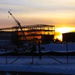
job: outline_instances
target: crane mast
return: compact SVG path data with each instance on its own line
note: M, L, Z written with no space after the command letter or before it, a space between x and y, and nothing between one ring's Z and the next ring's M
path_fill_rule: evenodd
M7 12L12 16L12 17L15 21L21 30L24 37L27 42L27 40L26 35L25 35L21 25L19 21L14 17L10 11Z
M21 25L19 21L14 17L10 11L7 12L12 16L12 17L15 21L21 30L24 38L25 38L25 41L29 44L27 48L27 49L24 50L24 52L31 51L35 49L36 48L31 49L30 44L33 48L35 45L35 44L31 42L27 41L26 35L25 35Z

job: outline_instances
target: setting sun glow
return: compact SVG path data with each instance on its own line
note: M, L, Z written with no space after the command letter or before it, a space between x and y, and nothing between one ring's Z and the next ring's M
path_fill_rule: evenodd
M55 31L60 33L59 34L59 35L56 34L55 38L57 38L62 41L62 33L65 33L75 31L75 28L69 27L59 27L61 28L56 28Z
M64 33L73 31L73 28L67 27L59 27L61 28L56 28L56 30L57 32Z

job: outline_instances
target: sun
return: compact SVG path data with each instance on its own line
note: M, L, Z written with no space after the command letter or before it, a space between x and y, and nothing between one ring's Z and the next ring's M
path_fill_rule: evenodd
M58 27L60 28L56 28L55 31L60 33L58 36L57 33L55 37L62 41L62 33L65 33L75 31L75 28L73 27L74 28L70 27Z
M59 41L62 41L62 34L57 35L57 33L54 38L55 39L59 39Z
M70 32L74 29L70 27L59 27L61 28L56 28L56 31L62 33Z

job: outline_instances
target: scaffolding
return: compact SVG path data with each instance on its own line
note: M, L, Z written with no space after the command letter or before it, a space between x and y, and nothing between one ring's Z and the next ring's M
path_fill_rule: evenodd
M34 39L37 43L39 39L40 43L51 43L49 42L54 41L55 30L55 26L54 25L50 25L38 24L39 25L34 25L22 26L22 28L24 32L24 34L25 34L28 41L33 41ZM23 37L22 32L18 26L15 27L5 28L0 29L1 33L2 31L8 33L6 32L10 32L12 34L13 31L14 33L17 29L18 35L20 40L25 40ZM5 36L5 35L4 34L4 36Z

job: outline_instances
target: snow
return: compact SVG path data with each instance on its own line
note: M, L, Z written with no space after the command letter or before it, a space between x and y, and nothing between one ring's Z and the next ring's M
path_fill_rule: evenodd
M64 43L60 44L62 43L50 43L52 44L48 44L40 45L45 48L44 51L48 51L46 50L50 51L61 52L67 52L67 48L68 50L68 52L75 52L75 43L66 43L68 44Z
M7 64L6 61L6 57L2 56L1 58L0 56L0 62L1 60L0 65L0 71L9 71L24 72L38 72L47 73L62 74L75 74L75 56L70 56L68 60L68 64L67 61L67 57L66 56L58 57L60 56L56 57L52 56L51 57L45 56L43 56L40 60L39 57L34 57L33 61L33 65L32 62L32 57L28 56L23 56L18 59L18 60L13 63L12 62L18 57L14 56L8 56L7 59ZM51 58L52 57L53 57L58 60L62 62L62 63L59 62Z
M13 71L26 72L36 72L49 73L62 74L75 74L75 69L74 64L58 64L44 65L15 65L7 64L5 65L0 65L0 71L4 71L2 70L7 71Z
M0 71L10 71L25 72L39 72L46 73L61 74L74 74L75 75L75 56L67 56L69 57L65 56L42 56L40 60L39 57L40 56L34 56L33 60L32 57L33 56L20 56L22 57L16 56L0 56ZM48 51L46 50L53 51L62 51L60 52L66 51L66 44L61 44L51 43L53 44L41 45L41 46L46 48L41 51ZM69 43L67 44L68 48L68 51L74 51L75 49L75 43ZM20 59L17 59L18 58Z

